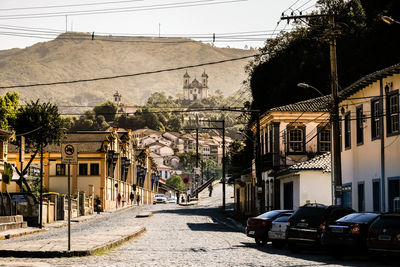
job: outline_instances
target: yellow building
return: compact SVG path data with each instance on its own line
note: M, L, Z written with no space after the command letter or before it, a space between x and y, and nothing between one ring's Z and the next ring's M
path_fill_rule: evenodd
M69 169L71 180L71 193L74 194L81 192L100 198L103 210L112 210L127 204L129 200L130 193L133 192L136 198L139 193L141 204L151 204L154 193L157 189L152 175L150 159L147 151L137 151L134 142L131 131L119 130L114 129L112 132L80 132L68 133L66 139L63 143L75 145L78 151L78 164L69 166L62 163L61 152L61 145L49 145L44 149L43 172L44 192L56 192L62 194L66 194L68 189L68 171ZM14 151L10 151L8 161L18 167L20 167L19 156L14 146ZM32 165L40 165L40 155L38 152L32 162ZM26 153L25 158L25 164L30 158L33 153ZM138 168L140 169L139 176L145 179L138 179ZM118 195L122 196L118 203Z
M1 179L4 170L4 165L7 160L8 144L8 140L10 137L12 133L4 130L0 129L0 177ZM5 192L6 189L6 185L4 184L2 178L1 181L0 193L1 192Z

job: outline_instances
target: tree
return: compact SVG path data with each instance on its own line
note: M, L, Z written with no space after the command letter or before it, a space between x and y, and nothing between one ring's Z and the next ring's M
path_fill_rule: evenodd
M111 122L115 120L117 111L118 109L117 105L114 102L108 101L95 107L93 110L96 116L96 117L103 116L106 122Z
M167 185L179 190L180 191L185 191L186 189L185 185L180 176L176 175L173 175L168 178L167 177L166 183Z
M27 150L33 151L33 154L30 160L23 170L17 170L21 178L17 183L23 191L22 182L26 186L28 191L31 191L26 181L23 177L26 173L32 161L40 150L41 146L45 147L49 144L59 144L64 135L63 126L64 128L64 120L61 119L57 106L48 102L40 104L38 99L37 100L19 108L16 118L12 126L17 135L20 134L24 134L25 138L25 145ZM18 138L15 143L20 147L20 139ZM24 175L20 175L22 171Z
M10 128L10 124L12 124L12 121L15 120L17 113L19 102L19 94L16 92L13 93L7 92L5 96L4 97L0 96L0 129L8 130Z

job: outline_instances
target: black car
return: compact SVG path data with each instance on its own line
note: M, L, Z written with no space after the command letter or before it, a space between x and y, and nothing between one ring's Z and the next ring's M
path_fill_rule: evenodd
M371 225L368 232L367 245L368 249L376 252L396 254L396 252L398 256L400 253L400 214L396 214L383 214L378 217Z
M357 251L366 251L366 243L368 232L369 227L375 220L380 214L374 213L353 213L345 216L337 220L333 223L328 225L325 229L321 234L321 243L327 246L332 254L338 256L343 255L346 249L351 248L349 252L353 253Z
M353 209L336 206L327 206L322 204L312 203L299 207L289 219L287 230L287 238L289 249L293 251L297 251L300 245L316 245L320 244L321 234L322 232L326 231L326 226L338 219L348 214L356 212Z

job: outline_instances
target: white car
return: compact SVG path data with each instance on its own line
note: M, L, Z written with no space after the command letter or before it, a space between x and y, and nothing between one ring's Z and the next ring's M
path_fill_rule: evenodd
M167 199L165 195L163 194L156 194L154 197L153 204L159 203L163 203L165 204L167 203Z
M271 223L271 228L268 233L268 238L272 241L272 245L275 247L280 248L284 246L286 241L286 229L288 224L288 220L292 213L284 213L280 215Z
M172 197L167 199L167 203L176 203L177 201L176 197Z

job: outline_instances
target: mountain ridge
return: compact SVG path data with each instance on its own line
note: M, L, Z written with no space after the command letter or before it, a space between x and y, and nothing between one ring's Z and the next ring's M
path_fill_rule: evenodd
M91 34L77 33L66 33L59 35L56 39L46 42L41 42L23 49L0 50L0 86L4 86L43 83L77 80L140 73L205 63L252 55L256 54L254 50L245 50L230 48L220 48L189 39L179 38L123 37L107 36L96 36L92 41ZM122 93L122 102L132 104L141 104L145 102L150 94L157 91L162 92L175 97L182 93L183 78L186 68L181 70L124 78L59 85L20 88L0 89L2 94L8 91L16 91L20 93L22 102L39 99L53 102L59 105L94 105L112 99L112 95L117 91ZM222 91L224 95L230 95L240 88L243 80L247 77L244 68L251 58L248 59L187 69L191 79L198 78L205 70L209 77L209 87L212 95L218 89Z

